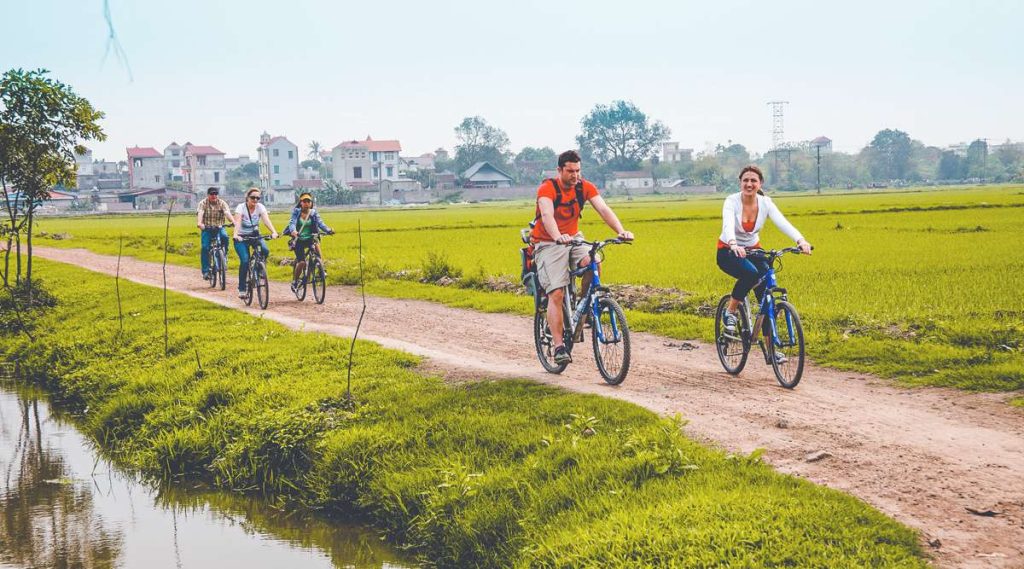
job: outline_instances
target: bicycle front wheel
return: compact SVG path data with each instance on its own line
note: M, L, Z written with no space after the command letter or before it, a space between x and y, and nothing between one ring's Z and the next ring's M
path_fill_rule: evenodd
M742 303L737 311L737 315L739 323L739 328L735 333L729 334L724 329L723 318L732 295L725 295L720 299L715 315L715 337L716 351L725 371L732 375L738 375L743 369L747 361L751 345L750 340L750 326L745 307Z
M619 385L625 378L628 373L630 365L630 338L628 326L622 308L614 299L606 297L597 298L597 321L592 323L592 339L595 358L599 372L608 384Z
M295 294L298 301L303 301L307 293L307 287L309 271L308 263L300 273L299 279L296 285Z
M269 299L269 288L265 265L261 262L259 262L256 267L255 273L256 279L255 287L260 309L266 309Z
M256 276L255 268L250 264L247 271L245 293L243 297L243 302L248 306L252 305L253 295L253 291L255 286Z
M208 256L208 265L209 271L207 274L211 289L217 287L217 281L219 274L216 253L215 251L211 251Z
M777 301L775 307L775 319L773 325L774 330L769 343L771 347L769 355L773 370L779 383L785 388L790 389L795 388L801 379L805 361L805 347L802 326L799 316L794 306L786 301Z
M313 290L314 298L317 304L324 304L326 293L326 274L322 262L318 257L313 259L310 274L310 279Z
M219 288L223 291L226 287L226 270L227 266L226 259L226 255L224 250L218 250L215 257L216 258L217 268L216 272L217 276L215 278L219 278Z

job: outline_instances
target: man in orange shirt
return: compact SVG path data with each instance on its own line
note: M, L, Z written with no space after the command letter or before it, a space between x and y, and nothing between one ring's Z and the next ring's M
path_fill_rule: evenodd
M536 215L539 220L534 226L531 238L535 245L534 257L539 284L548 295L547 321L553 337L555 362L559 364L571 362L571 357L564 348L562 311L565 287L569 284L571 266L583 266L589 263L587 248L566 246L577 236L584 237L577 227L584 203L589 202L605 223L623 240L633 240L633 234L625 230L616 215L599 194L595 185L581 178L581 159L577 151L569 150L558 156L558 177L543 182L538 189Z

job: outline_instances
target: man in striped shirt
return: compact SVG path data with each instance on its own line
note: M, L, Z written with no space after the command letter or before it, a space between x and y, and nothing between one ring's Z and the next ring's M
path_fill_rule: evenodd
M197 225L201 232L201 267L204 280L209 277L209 254L211 243L214 237L219 234L221 243L227 255L229 241L225 227L233 218L228 203L219 198L219 188L210 186L207 191L208 198L200 202L197 213Z

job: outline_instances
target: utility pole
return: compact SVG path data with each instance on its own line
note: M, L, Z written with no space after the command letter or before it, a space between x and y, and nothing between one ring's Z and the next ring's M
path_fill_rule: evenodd
M820 144L816 144L815 147L816 151L817 173L817 194L821 194L821 179L820 175L821 171L821 148Z
M779 171L780 164L779 157L779 153L784 150L786 145L784 135L784 107L789 101L773 101L766 103L771 107L772 113L772 140L771 153L773 154L775 183L779 183L780 176Z

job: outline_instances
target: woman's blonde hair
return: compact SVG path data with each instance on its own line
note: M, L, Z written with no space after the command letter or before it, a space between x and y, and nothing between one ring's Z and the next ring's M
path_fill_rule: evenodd
M256 187L250 187L246 192L246 198L248 198L254 191L257 192L261 192L260 188Z

